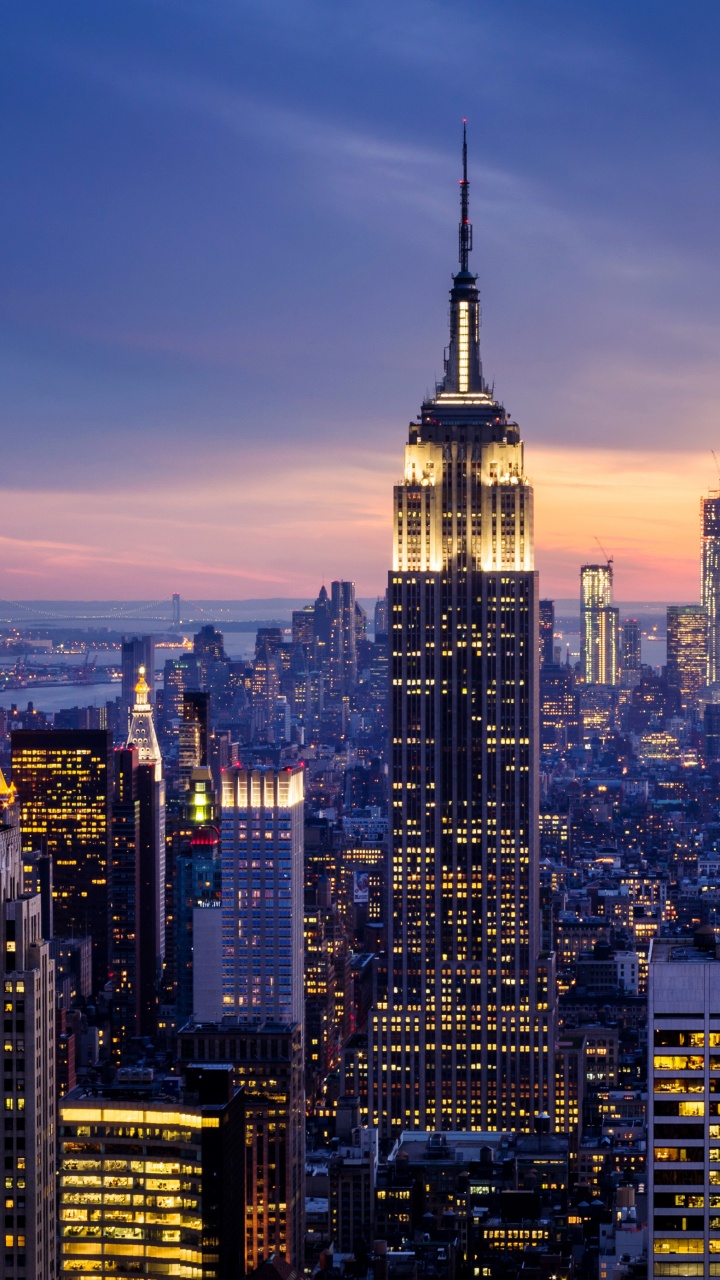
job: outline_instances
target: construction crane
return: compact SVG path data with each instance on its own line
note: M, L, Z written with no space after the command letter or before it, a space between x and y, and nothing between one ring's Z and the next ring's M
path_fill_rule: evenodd
M608 555L597 536L594 537L594 538L603 555L608 566L612 565L614 561L613 557Z

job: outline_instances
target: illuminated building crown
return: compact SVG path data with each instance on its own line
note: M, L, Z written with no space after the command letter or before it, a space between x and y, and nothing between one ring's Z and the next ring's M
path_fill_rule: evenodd
M459 227L459 270L453 278L453 287L450 294L450 343L445 358L445 376L438 388L439 396L443 393L479 395L486 391L482 373L479 342L480 307L477 277L469 270L469 255L472 248L472 225L469 220L469 183L467 175L467 148L466 125L464 121L462 158L463 176L460 181L461 195L461 217Z
M127 745L137 747L139 764L153 764L155 771L155 778L158 782L162 777L162 760L154 723L152 705L149 700L149 686L145 678L145 667L140 665L138 682L135 687L136 699L133 708Z

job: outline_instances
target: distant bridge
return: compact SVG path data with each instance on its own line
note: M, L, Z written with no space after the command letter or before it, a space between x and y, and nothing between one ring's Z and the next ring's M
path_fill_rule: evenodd
M60 602L55 606L41 602L15 601L0 599L0 623L27 625L42 625L75 624L85 622L125 623L130 622L153 622L165 624L169 629L191 623L215 620L216 614L203 605L196 602L171 598L154 601L108 602L104 609L102 602L79 603L76 611L68 612L67 602Z

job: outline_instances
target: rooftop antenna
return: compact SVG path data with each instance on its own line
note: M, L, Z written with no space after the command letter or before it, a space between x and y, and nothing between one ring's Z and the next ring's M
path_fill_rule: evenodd
M469 184L467 174L467 150L466 119L463 119L463 146L462 150L463 170L463 177L460 183L461 189L461 220L459 226L459 251L460 269L462 273L469 273L469 253L472 249L472 226L469 220Z
M714 460L716 469L718 473L718 480L720 485L720 464L718 463L718 459L716 454L714 450L711 450L711 453Z

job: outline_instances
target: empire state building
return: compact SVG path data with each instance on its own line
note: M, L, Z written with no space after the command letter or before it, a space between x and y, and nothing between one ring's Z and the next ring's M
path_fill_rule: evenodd
M540 952L537 827L538 791L538 586L533 564L533 492L525 475L521 432L484 382L479 349L480 307L476 276L468 268L473 236L468 214L467 148L464 137L458 269L450 295L450 338L443 380L410 427L402 481L394 490L394 566L389 576L391 809L388 1002L372 1011L370 1038L370 1120L388 1135L401 1129L492 1130L532 1128L536 1114L553 1110L554 957Z

